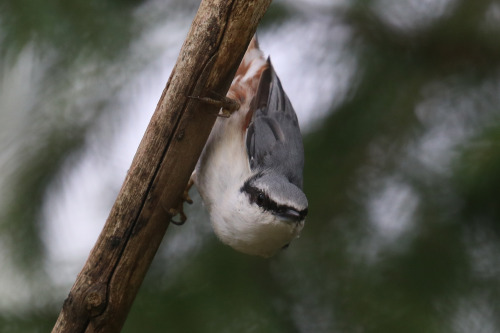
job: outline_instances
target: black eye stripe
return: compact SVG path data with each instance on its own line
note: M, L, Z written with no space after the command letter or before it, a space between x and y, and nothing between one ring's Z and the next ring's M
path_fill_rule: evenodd
M244 183L244 184L240 191L247 194L250 202L256 204L260 207L277 215L280 215L289 210L297 211L292 207L284 205L279 205L274 201L270 199L268 195L259 189L251 185L249 180ZM300 218L298 219L302 220L305 218L308 212L308 208L298 212Z
M258 204L257 205L261 207L266 205L268 200L269 200L264 194L263 192L258 192L255 198L252 198L251 196L251 201L253 201Z
M248 196L251 203L254 203L261 207L268 206L270 201L270 200L266 194L262 191L252 186L251 186L247 181L241 189L241 191L247 193Z

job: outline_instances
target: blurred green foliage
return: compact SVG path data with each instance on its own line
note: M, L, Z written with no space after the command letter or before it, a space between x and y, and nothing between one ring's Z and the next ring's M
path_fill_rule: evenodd
M170 271L171 257L157 256L125 324L123 332L377 332L385 333L500 332L500 227L500 114L499 110L500 8L495 1L449 0L442 15L409 28L405 25L418 9L418 1L399 2L363 0L319 10L350 30L349 57L356 59L355 75L346 98L335 102L327 116L306 133L304 140L306 153L305 190L310 203L309 216L302 237L271 261L244 256L220 244L212 235L197 252L182 259L181 269ZM65 85L64 71L80 61L82 53L101 66L112 63L142 29L132 21L139 1L4 1L0 3L1 58L10 58L9 50L20 50L33 41L63 49L51 66L45 83L59 89ZM107 101L100 95L87 121L69 122L56 116L41 134L15 174L7 210L1 212L0 232L10 239L12 257L34 281L51 285L42 268L44 257L39 218L46 190L61 169L63 163L83 146L88 129L96 125ZM51 328L63 299L26 309L18 315L0 313L0 332L43 332ZM294 19L315 19L301 12L301 6L280 2L272 5L262 27L269 31ZM382 7L399 6L401 25L387 20ZM56 114L71 105L71 97L63 102L45 105L46 114ZM182 229L170 229L168 234L182 234Z
M35 0L3 0L0 6L0 10L2 14L2 30L6 31L4 45L8 45L8 48L2 48L4 52L12 47L19 47L34 39L43 42L49 42L64 50L68 61L83 48L88 48L105 52L105 56L111 56L115 54L125 45L133 27L131 14L133 7L141 2L141 0L116 0L98 1L94 0L88 1L79 0L70 2L58 0L41 1Z
M70 154L82 147L87 131L96 122L103 107L96 98L96 105L89 109L71 105L71 100L77 100L68 87L75 84L67 74L73 66L86 66L86 61L77 62L82 54L91 59L100 58L107 62L117 57L131 39L132 34L131 15L133 7L128 1L79 1L68 3L64 1L5 1L0 3L0 29L2 38L0 52L4 65L0 74L15 64L16 57L33 43L39 46L40 58L45 57L47 52L56 54L50 62L40 86L40 96L29 96L37 103L32 109L26 110L32 123L26 126L22 152L15 173L15 178L13 186L16 190L8 194L7 208L0 212L1 221L0 232L7 233L17 248L12 252L16 263L33 268L38 266L43 260L43 247L40 240L41 229L38 221L47 188L61 170L61 166ZM68 116L76 119L84 117L75 117L75 113L86 114L87 121L69 121L64 117L64 112L73 114ZM5 114L16 110L0 110Z

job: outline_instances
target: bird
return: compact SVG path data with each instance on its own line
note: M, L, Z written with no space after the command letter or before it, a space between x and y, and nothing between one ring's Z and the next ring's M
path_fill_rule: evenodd
M271 63L270 56L266 60L255 35L251 40L224 100L233 101L231 110L220 108L223 116L217 118L192 175L192 179L208 211L214 232L221 241L238 251L248 254L269 258L288 246L292 240L298 237L303 228L308 211L308 201L303 190L304 151L301 132L296 114Z

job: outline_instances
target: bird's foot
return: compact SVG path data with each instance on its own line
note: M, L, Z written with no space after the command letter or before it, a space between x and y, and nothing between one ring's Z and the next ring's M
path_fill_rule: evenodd
M192 204L193 202L189 195L189 191L193 184L194 183L193 178L190 178L186 187L180 199L180 201L178 207L169 209L168 213L173 217L177 215L179 215L180 221L175 221L171 218L170 222L174 224L179 226L184 224L186 222L187 218L187 217L184 211L184 202L187 202L188 204Z
M240 108L240 103L234 99L224 96L222 96L217 93L212 91L211 93L217 97L213 98L209 97L191 96L187 96L190 98L195 99L201 102L215 106L221 108L220 112L216 115L220 117L228 118L236 111Z

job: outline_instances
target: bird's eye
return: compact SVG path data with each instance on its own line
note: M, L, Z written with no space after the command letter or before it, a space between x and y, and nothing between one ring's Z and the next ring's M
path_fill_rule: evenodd
M262 207L264 203L265 199L265 196L263 192L259 192L256 199L256 202L259 207Z

